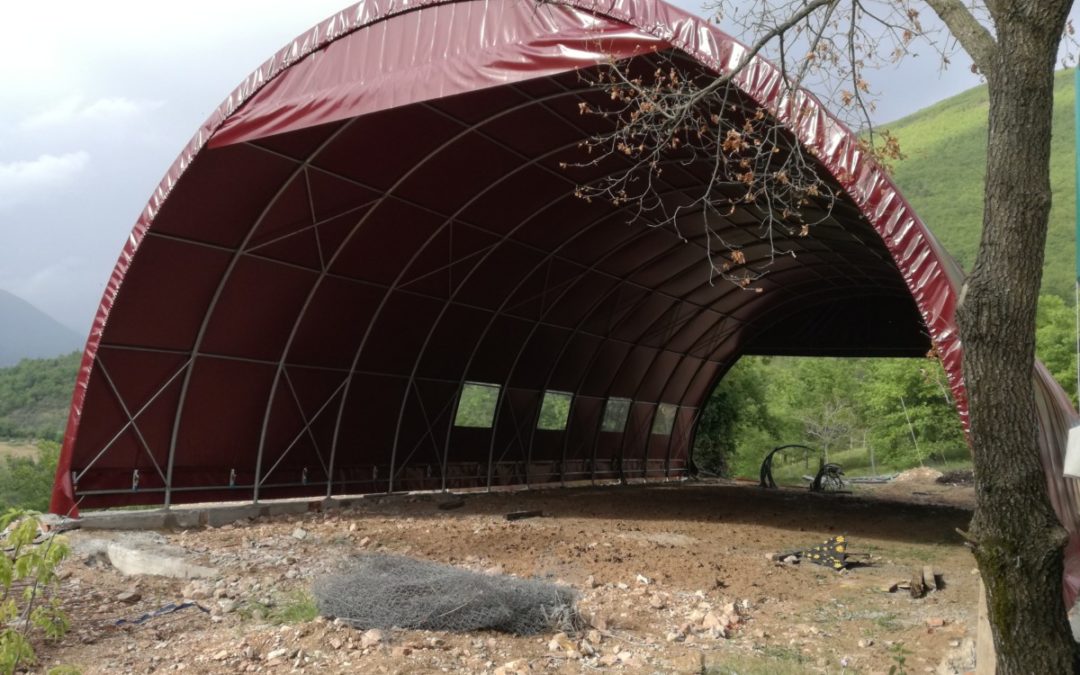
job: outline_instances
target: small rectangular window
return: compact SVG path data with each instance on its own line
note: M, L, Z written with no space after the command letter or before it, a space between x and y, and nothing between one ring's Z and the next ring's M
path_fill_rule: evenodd
M601 430L607 432L623 432L629 414L631 403L630 399L622 398L609 398L606 403L604 411Z
M491 428L499 396L500 386L494 384L466 382L462 390L458 403L455 419L455 427Z
M545 391L537 426L541 430L565 430L572 400L572 394L563 392L551 391Z
M659 435L670 435L672 431L677 410L676 404L662 403L658 407L654 420L652 430L652 434Z

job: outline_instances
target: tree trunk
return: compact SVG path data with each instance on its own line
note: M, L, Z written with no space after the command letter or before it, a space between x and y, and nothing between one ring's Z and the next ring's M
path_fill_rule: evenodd
M1052 510L1039 457L1033 391L1035 318L1051 200L1049 171L1053 86L1053 66L1069 1L1043 0L1036 2L991 3L998 44L986 69L990 99L983 230L978 256L957 313L964 348L963 371L968 392L977 497L977 506L972 523L975 556L986 587L999 673L1080 673L1080 655L1069 629L1062 595L1063 551L1068 537Z

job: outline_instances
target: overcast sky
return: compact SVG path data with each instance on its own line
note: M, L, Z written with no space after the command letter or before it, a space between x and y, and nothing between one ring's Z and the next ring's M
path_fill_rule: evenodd
M0 68L0 287L24 298L82 334L86 333L110 272L127 234L157 183L199 124L248 73L300 32L349 4L347 0L307 0L281 3L262 0L188 0L176 2L102 0L51 2L0 1L0 41L6 53ZM939 74L939 63L928 55L876 76L873 84L883 91L877 121L889 121L979 83L965 59L958 57L945 75ZM695 12L698 0L679 0L676 4Z

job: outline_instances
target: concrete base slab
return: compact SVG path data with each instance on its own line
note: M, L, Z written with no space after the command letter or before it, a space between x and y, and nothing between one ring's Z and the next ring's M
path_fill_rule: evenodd
M208 526L217 527L238 521L283 514L298 514L313 511L321 511L342 507L338 500L295 500L276 502L265 502L257 504L213 504L167 509L88 511L77 519L64 519L65 529L126 530L192 529Z
M192 578L212 578L220 575L216 568L200 565L192 561L190 552L181 547L169 544L163 535L152 531L140 532L121 531L113 532L73 532L67 535L74 551L81 556L110 564L122 573L129 576L150 575L187 579Z
M122 573L129 576L150 575L187 579L198 578L212 578L220 575L216 568L202 566L186 561L183 557L184 551L171 546L153 550L142 548L135 548L114 542L107 545L106 551L110 563Z

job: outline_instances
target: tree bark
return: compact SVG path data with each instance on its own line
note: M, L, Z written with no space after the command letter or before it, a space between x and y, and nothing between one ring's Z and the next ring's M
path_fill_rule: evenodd
M1010 1L988 1L995 27L996 47L980 65L988 80L990 101L983 230L978 256L956 314L964 347L963 370L968 393L977 498L971 533L977 562L985 584L1000 673L1080 673L1080 654L1069 630L1062 594L1063 550L1068 538L1051 508L1039 455L1033 389L1035 318L1051 200L1049 173L1054 64L1070 0Z

